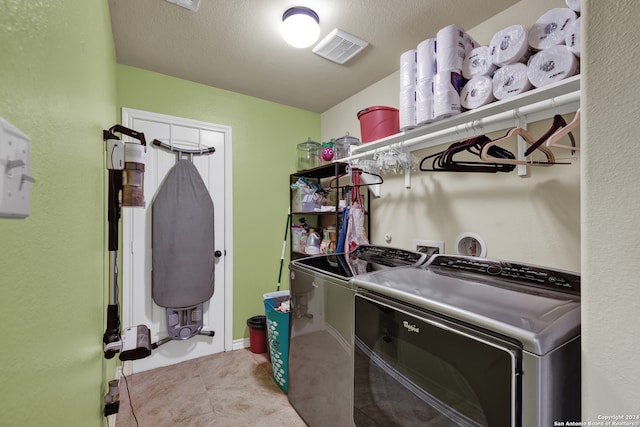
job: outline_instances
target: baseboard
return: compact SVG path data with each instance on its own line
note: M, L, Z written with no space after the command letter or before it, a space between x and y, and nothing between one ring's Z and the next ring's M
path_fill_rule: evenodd
M250 339L248 338L244 338L242 339L234 340L232 343L232 350L237 350L246 348L250 347Z

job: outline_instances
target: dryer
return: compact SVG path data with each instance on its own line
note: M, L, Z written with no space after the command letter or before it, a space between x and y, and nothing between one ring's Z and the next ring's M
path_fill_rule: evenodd
M371 245L362 245L348 253L314 256L295 260L290 263L291 299L288 388L288 400L308 425L315 427L328 426L332 427L353 425L353 346L355 289L351 285L352 279L362 274L396 268L418 266L426 262L426 254L394 248Z

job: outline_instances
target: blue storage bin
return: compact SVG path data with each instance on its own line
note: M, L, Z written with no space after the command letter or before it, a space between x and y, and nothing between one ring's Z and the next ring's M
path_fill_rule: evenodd
M289 290L285 290L264 294L264 301L267 332L267 337L269 348L272 367L272 376L277 385L283 390L285 394L288 394L288 364L289 342L289 312L281 312L275 309L284 301L288 301L290 298Z

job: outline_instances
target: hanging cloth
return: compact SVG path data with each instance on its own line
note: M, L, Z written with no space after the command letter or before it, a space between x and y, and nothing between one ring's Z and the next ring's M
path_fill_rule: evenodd
M346 238L348 221L349 217L349 207L345 207L342 212L342 220L341 229L337 246L336 251L337 253L341 253L345 251L345 242Z
M349 211L349 215L344 250L347 252L351 251L359 245L368 245L369 243L364 225L365 220L365 216L360 189L361 185L360 178L361 170L353 171L353 169L351 174L353 185L351 201L351 206Z

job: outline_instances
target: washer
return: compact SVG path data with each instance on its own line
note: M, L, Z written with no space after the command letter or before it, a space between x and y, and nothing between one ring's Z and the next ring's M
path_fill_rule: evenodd
M580 421L581 412L580 353L580 276L576 273L528 264L463 256L435 255L421 268L401 268L358 276L352 282L356 286L354 350L354 422L362 426L413 425L517 427L535 427L552 425L556 422Z
M361 274L403 267L414 267L423 264L427 258L425 254L400 249L371 245L358 247L349 253L315 256L292 261L289 266L291 279L291 308L288 389L288 400L309 426L353 426L353 342L355 288L351 285L351 280Z

